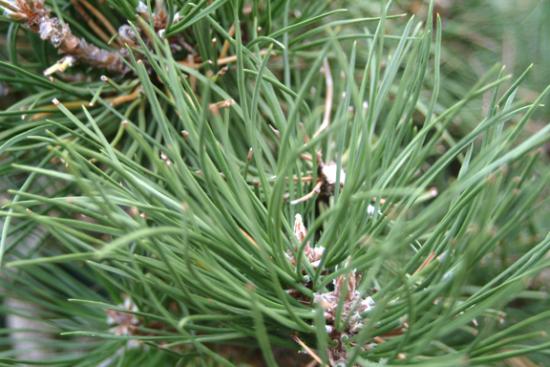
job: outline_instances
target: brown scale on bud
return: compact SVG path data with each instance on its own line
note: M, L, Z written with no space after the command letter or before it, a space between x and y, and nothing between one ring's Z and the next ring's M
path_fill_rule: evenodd
M303 249L305 257L313 267L318 267L320 263L324 251L324 247L311 247L308 240ZM307 235L307 230L303 222L302 216L300 214L296 214L295 218L294 227L294 235L299 243L302 243L305 239ZM290 261L293 265L296 265L296 260L292 254L288 254Z
M128 25L123 25L119 27L118 32L119 39L122 43L127 45L131 47L135 46L137 43L137 35L133 28Z
M319 176L323 183L321 189L321 193L329 196L333 194L336 186L338 183L342 187L344 186L346 179L346 174L341 167L338 173L338 165L334 162L330 162L320 164L319 169Z
M125 296L123 302L123 304L119 305L119 310L109 309L106 311L107 315L107 324L112 326L111 331L114 334L118 336L128 336L135 335L139 326L139 320L134 314L139 311L137 307L129 297Z
M341 187L344 186L346 179L346 174L342 167L338 171L338 165L334 162L323 163L319 158L318 178L317 182L311 191L305 195L290 202L292 206L306 201L316 196L319 196L319 200L323 202L328 202L329 197L333 195L337 184Z
M332 342L329 352L329 357L332 365L337 365L340 363L345 363L347 356L344 339L348 338L358 333L367 321L362 314L373 309L376 305L374 301L370 296L364 297L355 289L359 280L359 275L353 271L346 275L340 275L334 282L334 290L322 293L316 293L313 299L313 303L318 305L323 309L327 332L331 338ZM347 322L342 331L337 331L335 325L336 315L341 295L343 298L342 310L341 320L346 320Z

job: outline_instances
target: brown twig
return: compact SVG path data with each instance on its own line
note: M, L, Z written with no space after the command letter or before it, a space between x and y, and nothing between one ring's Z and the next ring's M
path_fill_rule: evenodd
M313 182L314 178L312 175L308 175L299 177L295 175L292 178L295 183L301 182L302 183L309 183ZM254 180L249 180L248 183L255 186L259 187L261 185L261 181L258 179ZM277 176L273 176L268 179L268 182L273 182L277 180Z
M99 48L76 36L72 32L68 24L63 23L59 18L51 16L50 10L45 7L43 0L25 1L27 0L16 0L15 5L16 11L10 14L13 19L22 22L33 32L38 34L42 40L50 42L60 53L73 56L80 61L93 66L103 68L115 73L124 74L129 71L128 67L124 63L123 56L120 51L110 51Z
M326 199L334 193L336 185L344 186L346 178L345 172L341 167L338 174L338 165L334 162L330 162L324 163L320 151L317 154L317 159L319 163L318 174L318 180L312 191L301 197L290 202L291 205L295 205L309 200L317 195L320 195ZM307 160L313 158L307 156ZM336 182L338 178L339 182Z
M321 134L325 130L327 129L330 123L333 102L333 98L334 88L332 75L330 70L330 66L326 57L323 63L323 72L325 76L326 91L325 104L323 119L322 123L317 131L313 135L314 138Z
M196 76L192 75L190 75L189 80L190 85L192 90L194 91L196 90L197 80ZM195 68L194 55L190 54L188 54L187 57L187 61L191 68Z
M4 8L10 12L15 13L19 10L13 5L10 2L6 1L0 0L0 6L4 7Z
M304 349L305 352L312 357L315 361L321 365L323 365L323 363L320 357L310 348L297 336L292 336L293 340Z
M121 95L113 97L108 98L104 99L114 107L133 101L138 98L141 92L141 88L138 87L131 93L127 95ZM79 101L74 101L64 102L63 105L69 110L76 110L85 107L90 108L95 106L91 105L89 101L77 100ZM51 110L51 112L42 112L34 114L31 119L35 121L48 116L57 110L56 104L52 104L38 108L43 109Z
M324 183L320 180L319 180L311 191L303 196L290 202L291 205L296 205L298 204L309 200L321 192L321 188L323 184Z
M212 113L217 114L218 114L220 109L223 109L232 106L236 103L235 100L231 99L228 99L209 104L209 109Z
M71 0L71 3L76 10L88 25L98 36L100 38L106 43L108 43L110 39L110 37L104 32L79 3L78 0Z
M237 60L237 56L235 55L231 55L233 56L229 56L221 58L217 60L217 65L220 66L225 65L236 62ZM264 50L260 50L259 53L260 56L264 56L268 54L269 52L269 50L265 49Z
M244 229L240 228L239 228L241 233L242 233L245 238L255 247L258 248L258 246L257 242L253 239L251 235L247 233Z
M217 66L221 66L233 63L237 61L237 56L235 55L231 55L233 56L222 57L224 58L219 58L216 62ZM192 68L198 69L204 66L204 64L200 63L196 63L195 61L191 62L188 60L184 60L186 61L179 61L179 63L185 66ZM259 55L262 56L268 54L269 50L264 49L259 52Z
M94 16L108 31L111 36L111 37L117 35L118 32L115 28L105 16L96 8L86 0L76 0L78 1L87 9L91 12ZM110 38L106 41L108 42Z
M225 40L221 51L219 55L219 59L225 58L230 48L230 44L229 40ZM235 29L234 25L232 25L229 30L228 33L230 37L234 37L233 36L235 33Z
M106 100L110 102L111 106L115 107L132 101L138 98L141 92L141 87L136 87L133 92L127 95L122 95L108 99Z

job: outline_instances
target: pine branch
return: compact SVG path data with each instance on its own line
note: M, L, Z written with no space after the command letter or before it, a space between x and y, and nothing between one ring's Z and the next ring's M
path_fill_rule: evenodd
M53 46L62 54L72 56L77 60L92 66L110 71L119 74L126 74L129 70L124 62L124 50L114 51L104 50L87 42L85 39L75 36L68 25L56 17L51 15L50 11L44 4L43 0L35 0L31 1L17 0L12 4L4 5L9 11L9 16L13 19L25 24L28 29L39 35L41 39L47 41Z
M32 305L32 311L16 310L11 301L0 308L1 315L49 322L48 334L38 324L25 334L35 349L50 353L39 361L29 361L12 343L13 328L0 328L0 363L90 366L190 365L369 365L373 364L450 366L495 363L520 356L547 361L548 336L543 332L550 315L546 310L548 293L537 273L548 269L550 242L544 223L549 178L541 149L550 139L550 127L529 128L550 88L530 102L520 97L529 70L512 80L498 65L470 84L462 77L469 64L456 57L433 6L418 3L417 11L426 21L402 17L397 5L340 1L330 3L277 1L242 3L219 0L190 2L64 1L76 11L61 13L74 34L39 1L0 1L10 23L18 19L31 33L46 34L44 40L22 38L14 24L4 24L7 55L0 54L0 81L9 87L8 107L0 113L0 185L7 187L1 210L2 297ZM128 45L133 52L105 51L123 65L111 76L74 82L68 68L71 60L89 65L80 43L114 36L109 22L119 25L115 41ZM52 48L34 52L54 40L65 57L48 71L58 78L44 78L42 71L51 65ZM463 64L457 77L447 68L453 60ZM31 251L23 245L37 232L41 233ZM445 20L451 22L457 2L453 2Z

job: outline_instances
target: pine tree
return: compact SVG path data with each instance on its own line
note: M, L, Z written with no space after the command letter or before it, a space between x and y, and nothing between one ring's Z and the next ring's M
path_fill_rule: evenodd
M1 286L0 365L107 366L278 366L376 366L547 365L550 361L548 287L543 284L549 266L548 195L549 172L543 147L550 139L550 125L537 123L550 88L528 93L523 84L539 90L541 81L530 79L531 66L511 77L501 65L489 67L498 51L478 45L461 54L462 47L476 37L497 42L500 32L488 29L485 35L452 31L468 25L468 14L488 3L473 1L470 7L449 1L358 2L354 1L0 0L3 50L0 54L0 183L2 190L0 252Z

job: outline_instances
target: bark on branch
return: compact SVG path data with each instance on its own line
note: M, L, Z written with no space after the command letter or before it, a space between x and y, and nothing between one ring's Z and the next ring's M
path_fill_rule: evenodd
M10 8L6 8L12 18L26 25L28 29L38 34L40 38L51 43L61 54L73 56L77 60L92 66L105 69L113 73L124 74L130 70L124 62L124 56L122 51L115 51L105 50L89 43L85 40L74 35L71 30L68 24L62 22L59 18L52 16L50 11L44 4L43 0L25 1L27 0L15 0Z

